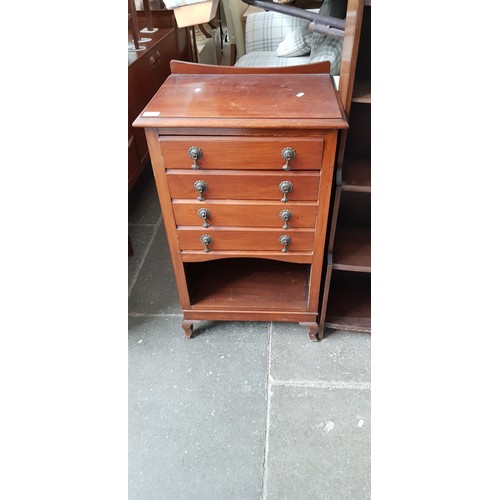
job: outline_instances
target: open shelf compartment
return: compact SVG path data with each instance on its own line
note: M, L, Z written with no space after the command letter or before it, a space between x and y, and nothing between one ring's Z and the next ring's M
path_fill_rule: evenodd
M345 159L342 169L342 188L344 191L363 192L371 192L371 159Z
M305 311L308 307L310 265L255 258L232 258L194 263L185 263L186 274L192 310L202 310L281 311Z
M371 272L371 227L350 227L338 226L336 230L334 247L333 252L333 269L361 272Z
M325 324L325 328L371 333L371 280L369 274L363 275L356 274L357 279L351 279L348 277L354 278L351 273L334 272L334 274L343 274L336 281L335 287L329 293Z

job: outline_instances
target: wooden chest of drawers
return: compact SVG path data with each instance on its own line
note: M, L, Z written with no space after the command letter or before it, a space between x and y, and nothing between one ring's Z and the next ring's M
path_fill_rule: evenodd
M128 165L128 188L130 192L148 162L148 149L143 130L132 128L132 122L154 95L170 73L170 60L175 59L190 59L189 33L187 29L175 29L175 19L172 11L165 11L161 13L161 18L155 17L155 26L166 23L168 27L159 28L156 32L148 34L150 41L141 43L145 50L128 52L128 140L129 144ZM129 45L133 45L131 32L129 34ZM141 27L145 26L145 21L142 21Z
M348 127L330 76L325 74L172 74L133 124L145 129L184 318L182 327L189 338L194 320L252 320L297 321L307 327L310 339L316 341L318 329L318 308L328 214L332 184L338 129Z

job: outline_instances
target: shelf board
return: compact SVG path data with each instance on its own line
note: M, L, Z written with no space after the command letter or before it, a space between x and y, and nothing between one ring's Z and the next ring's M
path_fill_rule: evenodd
M247 311L251 310L266 311L305 311L308 305L310 265L251 258L233 258L197 263L185 264L189 280L189 290L192 310L238 310Z
M363 103L367 104L371 103L371 81L356 81L354 85L353 93L352 98L352 102Z
M327 328L363 332L371 332L371 289L369 285L340 285L333 282L329 295L328 305L325 322L325 327Z
M371 192L371 159L345 159L342 168L342 188L344 191L363 192Z
M346 227L338 226L335 235L335 241L333 251L333 269L348 271L363 272L371 272L371 227Z

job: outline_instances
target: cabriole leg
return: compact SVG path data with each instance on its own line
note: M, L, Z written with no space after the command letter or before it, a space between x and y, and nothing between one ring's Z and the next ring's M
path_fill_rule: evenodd
M185 333L184 334L185 338L190 338L192 334L193 330L193 323L192 321L184 320L182 323L182 328L183 328Z
M313 341L318 341L318 337L319 327L317 323L315 322L300 322L299 324L304 327L308 328L308 335L310 340Z

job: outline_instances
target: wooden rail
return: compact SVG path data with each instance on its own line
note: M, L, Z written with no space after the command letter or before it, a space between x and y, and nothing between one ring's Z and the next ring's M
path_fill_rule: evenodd
M314 27L320 32L326 35L331 36L344 37L345 29L345 20L322 15L289 5L279 4L271 1L257 0L242 0L243 2L256 7L277 12L295 17L297 17L311 21Z

